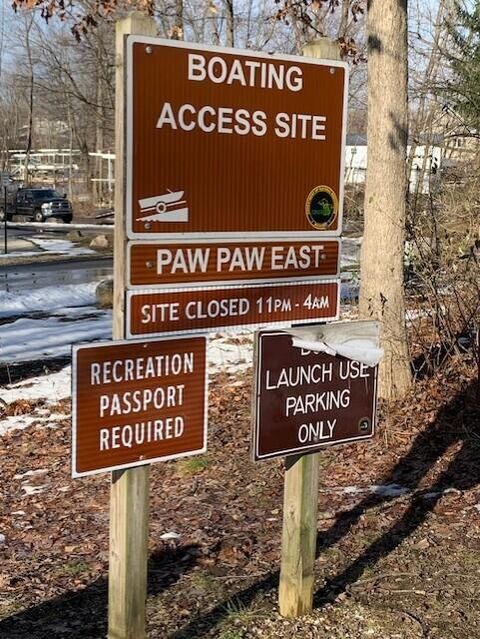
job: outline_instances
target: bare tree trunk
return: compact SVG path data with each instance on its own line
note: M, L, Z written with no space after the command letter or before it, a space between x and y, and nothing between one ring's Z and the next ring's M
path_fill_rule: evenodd
M69 132L69 159L68 182L68 192L69 200L72 201L73 197L73 157L72 153L73 147L73 140L74 136L73 125L72 110L69 98L67 96L65 90L65 96L64 98L67 109L67 113Z
M183 0L175 0L175 20L172 38L178 40L183 40L184 38L183 10Z
M403 285L404 244L406 206L406 153L408 129L407 74L408 70L407 25L407 0L370 0L367 20L368 42L368 156L365 197L365 227L361 258L360 317L379 319L382 325L382 341L385 354L380 366L379 395L386 399L395 399L405 395L410 385L411 379L405 321L405 303Z
M234 20L234 7L233 0L224 0L224 2L226 13L226 37L225 42L226 46L234 47L234 31L235 27Z
M28 122L26 146L26 151L24 169L24 182L28 185L30 181L29 172L29 163L32 146L33 128L33 113L34 91L34 70L30 37L30 33L33 23L34 15L32 14L25 17L25 44L29 70L29 74L28 78L29 82L28 91Z
M97 104L96 109L95 152L100 154L104 149L104 138L103 134L104 130L103 90L103 79L99 71L97 74L96 101ZM94 161L94 176L95 180L92 182L93 190L93 202L94 206L100 206L103 198L103 183L100 181L102 176L102 158L98 155L96 155Z
M349 24L348 20L351 0L343 0L342 6L341 17L338 32L338 39L346 39Z
M250 48L251 44L251 40L252 20L252 2L248 2L247 14L246 25L246 31L245 44L246 48Z

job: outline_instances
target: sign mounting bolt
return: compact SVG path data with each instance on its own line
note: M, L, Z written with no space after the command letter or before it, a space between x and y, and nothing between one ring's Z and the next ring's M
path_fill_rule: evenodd
M151 54L153 51L152 47L151 46L147 46L146 48L146 52L147 54Z
M335 69L334 67L330 67L330 74L335 74Z
M364 418L360 420L358 426L359 432L367 432L370 428L370 421L368 418Z
M154 263L152 261L148 261L146 262L146 266L148 269L152 269L154 267Z
M145 229L148 230L151 228L151 223L149 222L145 222Z

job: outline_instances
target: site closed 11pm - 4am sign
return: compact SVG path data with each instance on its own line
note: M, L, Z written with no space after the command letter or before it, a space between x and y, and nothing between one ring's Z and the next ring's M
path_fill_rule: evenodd
M170 289L135 292L131 291L127 292L127 337L167 334L190 333L197 331L209 331L227 328L279 324L287 325L293 322L299 324L309 323L320 318L325 321L337 319L339 309L339 285L337 280L291 282L273 285L238 285L225 288L215 286L184 289Z
M337 236L342 232L343 166L346 111L347 65L342 62L266 54L130 36L127 45L127 232L129 239L162 239L182 235L183 239L304 237Z

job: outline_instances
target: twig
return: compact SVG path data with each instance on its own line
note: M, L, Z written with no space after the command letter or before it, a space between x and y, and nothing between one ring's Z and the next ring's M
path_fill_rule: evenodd
M412 593L425 596L428 594L426 591L414 589L398 589L394 590L387 588L380 588L380 592L387 594L401 594Z
M422 633L422 637L426 637L426 633L423 622L415 615L405 610L401 610L402 613L407 617L413 621L418 624Z

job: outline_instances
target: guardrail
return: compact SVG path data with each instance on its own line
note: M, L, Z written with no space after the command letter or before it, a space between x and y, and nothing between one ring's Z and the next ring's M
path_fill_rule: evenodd
M33 222L7 222L7 229L16 229L51 230L64 231L62 230L71 231L75 230L84 231L93 231L105 233L113 233L114 225L102 224L103 225L95 224L50 223L46 222L39 223ZM4 223L0 221L0 228L4 228Z

